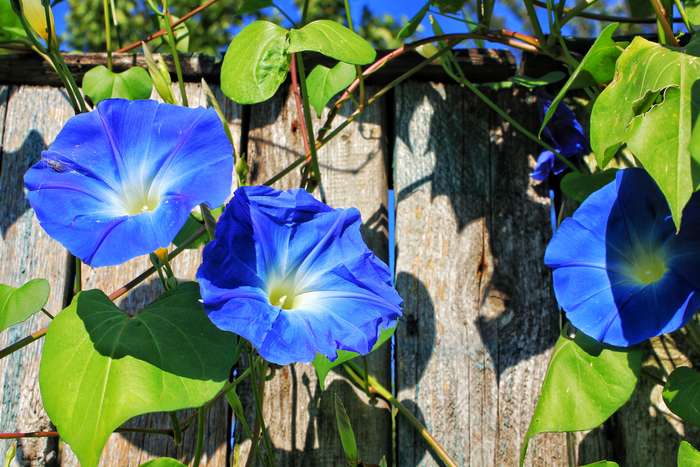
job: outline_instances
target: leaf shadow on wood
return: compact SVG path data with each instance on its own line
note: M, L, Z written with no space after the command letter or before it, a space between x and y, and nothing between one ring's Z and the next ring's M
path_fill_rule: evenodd
M0 183L3 201L0 205L0 236L6 239L7 232L14 224L20 218L31 209L24 192L23 174L40 159L41 153L47 146L41 133L32 128L27 135L19 149L13 152L0 152Z

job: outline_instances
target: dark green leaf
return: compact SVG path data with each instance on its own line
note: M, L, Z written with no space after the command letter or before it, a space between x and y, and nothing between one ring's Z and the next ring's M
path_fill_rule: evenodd
M428 0L424 5L410 20L406 25L404 25L397 35L397 39L401 40L411 36L415 33L420 24L423 20L428 11L430 6L430 2Z
M663 391L663 397L666 404L670 410L684 420L694 424L700 427L700 373L688 367L679 367L674 370L668 378Z
M273 96L280 85L285 79L289 68L288 43L288 31L268 21L255 21L244 28L233 40L229 46L224 58L221 71L221 81L222 91L230 98L236 102L243 104L251 104L264 101Z
M547 432L569 432L593 429L601 424L619 409L631 396L636 386L641 366L642 351L638 349L615 349L603 347L595 341L579 332L574 340L562 335L554 347L540 395L521 450L521 466L524 460L529 440L537 434Z
M431 3L439 8L442 13L455 13L461 10L465 5L467 3L466 0L431 0Z
M253 13L263 8L269 7L273 5L273 0L239 0L234 3L236 11L240 15Z
M700 183L700 174L697 169L700 159L700 132L696 128L698 121L696 117L700 107L700 96L697 91L700 78L700 59L681 50L664 47L637 36L617 60L615 78L595 101L591 116L591 144L599 166L603 168L624 144L638 159L656 182L668 201L676 226L680 225L682 210ZM700 42L693 40L684 51L696 50Z
M141 467L186 467L186 465L175 459L168 457L162 457L160 458L153 459L144 463L139 466Z
M50 288L48 281L44 279L34 279L17 288L2 284L0 284L0 332L22 322L41 310L46 304L49 298Z
M358 65L370 64L375 59L376 53L371 44L349 29L335 21L327 20L316 20L299 29L292 29L289 33L289 53L308 51L314 51L342 62Z
M597 172L592 174L575 173L573 172L566 175L562 180L561 185L561 189L564 194L575 201L582 202L591 194L614 180L616 175L617 169L608 169L601 172Z
M335 396L335 408L337 427L342 446L347 460L350 465L357 465L359 460L357 445L353 429L346 411L340 399L336 393Z
M616 61L622 52L623 48L612 39L613 34L617 29L620 23L612 23L605 27L578 66L553 100L549 108L544 117L540 130L540 134L554 114L558 106L565 96L571 86L575 83L585 83L585 85L590 85L602 83L606 83L613 79Z
M84 467L96 467L105 442L113 431L132 417L150 412L171 411L200 406L212 399L226 383L233 360L235 341L234 335L219 330L209 321L200 304L197 283L187 283L166 294L131 318L115 306L102 291L96 290L82 292L50 324L44 345L40 369L40 389L45 409L61 436L71 447Z
M565 73L557 70L549 72L538 78L534 78L526 76L513 76L510 80L514 83L527 88L532 89L554 83L560 81L566 77Z
M317 65L309 75L307 81L309 96L309 101L311 105L316 111L319 118L325 106L331 98L351 84L355 78L356 74L355 66L341 62L338 62L333 68L329 68L323 65Z
M337 353L337 357L334 361L330 361L325 355L317 354L312 364L316 372L319 384L322 390L325 389L325 380L330 370L361 355L352 351L339 350ZM372 349L373 352L380 347L391 338L397 327L391 327L381 331L380 335Z
M133 100L150 98L152 89L152 83L149 75L147 71L140 67L133 67L121 73L115 73L111 71L106 67L102 65L98 65L90 70L84 75L82 88L85 94L96 104L105 99L112 98L123 98Z
M684 440L682 440L679 446L678 454L677 459L677 467L700 467L700 452L694 448L691 444Z

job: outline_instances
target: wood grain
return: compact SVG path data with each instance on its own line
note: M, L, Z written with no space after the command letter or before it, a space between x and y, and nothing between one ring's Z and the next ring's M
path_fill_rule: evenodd
M341 398L350 416L358 441L361 459L377 464L382 456L391 457L391 420L385 404L370 400L335 372L326 378L326 390L321 392L313 368L308 364L297 364L276 369L274 378L266 383L264 407L265 419L274 446L277 465L310 466L344 465L345 460L336 427L333 402L335 393ZM378 255L387 258L386 220L387 179L386 162L386 137L382 129L385 105L381 102L367 110L362 119L352 124L336 139L320 150L319 157L322 175L322 189L316 192L316 196L325 195L325 201L334 207L357 207L362 215L364 224L363 237ZM259 183L273 176L302 154L303 145L292 97L283 92L265 104L252 107L248 148L252 183ZM370 371L389 386L389 349L385 348L368 358ZM298 187L300 179L299 172L295 171L274 186L280 189ZM246 460L250 447L250 440L243 440L241 454Z
M194 449L196 427L192 426L186 432L181 446L176 446L169 437L150 434L113 434L103 451L100 466L137 466L150 459L161 456L175 457L186 463L191 462ZM209 411L202 466L218 467L226 465L229 416L228 404L223 400L219 400ZM95 269L83 265L83 289L97 288L110 292L129 281L150 266L149 258L144 256L132 260L120 266ZM157 298L164 291L155 274L143 284L118 301L117 305L130 312L134 312L142 308ZM181 280L193 280L197 269L201 261L201 250L188 250L171 262L176 275ZM170 428L170 420L167 414L158 413L145 415L131 420L126 427ZM217 87L213 87L228 119L234 136L240 135L240 107L223 100ZM205 94L200 84L188 83L186 87L190 107L207 106ZM63 445L61 453L62 466L79 465L68 446ZM191 414L190 410L179 413L181 420ZM173 95L179 100L179 91L173 85Z
M529 180L530 155L535 148L496 117L479 99L457 86L408 83L396 91L395 187L397 195L397 287L405 301L405 316L397 331L397 386L399 399L412 409L460 465L516 465L518 451L530 419L545 370L550 347L558 335L558 319L542 260L547 237L548 200L532 187ZM397 420L398 465L432 465L436 463L418 435L400 416ZM530 449L528 465L562 465L566 461L564 436L538 437ZM532 106L506 92L495 97L515 119L534 125Z
M51 294L47 309L57 313L62 307L67 254L61 245L49 238L40 226L26 200L23 189L23 176L27 169L40 158L40 153L53 139L63 124L73 113L66 96L57 88L24 86L20 88L12 87L0 87L0 118L4 120L0 158L0 258L0 282L16 287L33 278L45 278L51 283ZM38 381L38 371L42 345L42 341L38 341L0 361L0 382L1 388L0 431L36 431L52 429L41 403ZM20 440L15 460L18 465L51 465L57 462L56 439L36 438ZM39 314L0 334L0 347L5 346L48 324L48 317ZM0 445L0 451L4 452L11 444L4 440Z

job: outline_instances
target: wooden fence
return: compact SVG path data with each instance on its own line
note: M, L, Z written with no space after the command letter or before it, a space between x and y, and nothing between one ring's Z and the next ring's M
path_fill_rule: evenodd
M559 316L542 259L550 234L548 188L534 185L528 177L539 148L514 130L467 90L453 84L423 81L441 78L435 74L402 84L379 101L320 151L324 193L329 204L339 207L357 206L363 215L365 239L382 258L388 257L387 220L388 189L395 190L397 287L405 302L405 313L396 333L394 353L388 346L370 357L370 369L427 427L461 466L517 466L519 449L535 405L553 343L559 334ZM47 85L53 78L31 57L15 63L0 60L0 79L0 282L16 286L34 277L45 277L53 284L48 310L61 310L67 277L66 252L41 229L26 201L21 177L73 113L61 89ZM299 364L277 368L266 387L264 409L279 466L343 466L344 460L335 426L333 394L339 395L348 409L363 461L377 464L382 456L399 466L439 464L419 436L401 416L393 417L381 399L369 399L337 373L329 375L325 392L319 388L311 365ZM634 400L602 428L578 435L542 434L531 443L527 465L581 464L607 458L632 466L674 465L677 446L686 429L662 405L659 386L646 379ZM262 183L301 155L303 146L294 106L285 86L271 101L245 109L224 98L215 86L234 135L241 135L239 150L248 156L251 183ZM52 429L42 407L37 380L41 341L0 361L0 431L36 431ZM101 459L104 466L136 466L150 458L167 455L189 462L195 440L191 429L179 449L165 436L120 433L112 435ZM209 412L204 466L230 465L232 416L223 400ZM53 438L29 438L19 442L16 460L20 465L78 465L68 446ZM118 267L82 270L84 287L112 291L149 266L147 258L138 258ZM512 116L533 130L539 125L534 97L521 88L487 92ZM480 80L502 80L514 71L511 58L502 53L469 51L468 75ZM123 309L137 310L160 294L158 281L149 281L118 302ZM193 82L187 84L190 106L207 105L197 74L212 74L196 57L187 62ZM0 334L0 346L5 346L47 323L47 317L41 315ZM194 278L200 252L188 252L175 259L174 268L180 278ZM153 413L130 422L133 426L168 427L168 417ZM295 172L276 184L278 188L298 186L300 176ZM251 443L237 435L243 462ZM73 68L79 72L91 59L70 60ZM116 57L117 65L135 61L134 56ZM8 449L10 441L2 441L0 453Z

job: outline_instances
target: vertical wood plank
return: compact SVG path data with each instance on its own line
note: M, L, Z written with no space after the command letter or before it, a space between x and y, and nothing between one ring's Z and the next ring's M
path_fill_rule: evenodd
M517 465L518 450L532 413L548 359L548 350L558 335L557 313L550 293L548 276L542 262L546 242L548 201L530 185L528 159L534 148L491 113L477 98L456 86L409 83L398 88L396 95L395 187L397 194L397 288L406 301L404 321L397 330L397 395L436 436L459 465ZM398 465L433 465L437 463L417 433L400 416L397 420ZM531 445L528 465L562 465L566 460L563 435L539 437ZM537 112L509 92L497 98L518 121L530 122Z
M66 253L62 246L50 238L39 225L25 197L23 186L24 172L40 158L40 153L54 138L64 123L73 113L66 96L58 89L49 87L24 86L0 89L0 111L5 120L0 155L0 255L0 282L17 286L33 278L45 278L51 283L51 293L47 309L57 313L62 307L65 279ZM38 380L38 371L42 345L42 341L38 341L0 361L0 382L2 386L0 417L0 431L39 431L52 429L41 403ZM35 438L19 440L16 460L19 465L41 465L57 462L56 439ZM4 347L48 324L48 318L41 313L0 334L0 346ZM4 452L10 445L10 441L3 441L0 450Z
M321 391L311 364L295 364L276 369L274 378L266 383L264 409L266 423L275 449L277 465L312 466L342 465L346 462L337 432L333 402L335 393L341 398L349 414L357 438L361 457L365 462L377 464L384 454L390 460L391 440L391 420L385 405L378 401L368 401L365 395L334 372L326 378L326 391ZM358 122L352 124L319 152L323 190L327 203L334 207L357 207L361 212L364 224L363 237L378 255L386 260L387 253L386 224L387 177L386 164L386 138L382 129L385 107L382 101L369 108ZM267 103L252 107L248 147L251 183L263 183L303 154L302 136L292 97L282 92ZM368 358L370 371L389 387L389 349L385 348ZM296 170L275 185L279 189L299 186L300 173ZM250 447L250 440L244 440L241 447L242 458L247 459ZM343 122L343 117L338 117L335 124ZM319 128L319 121L315 119L315 127ZM249 386L239 392L250 391Z
M196 425L192 424L184 434L182 446L176 447L171 438L161 435L136 433L132 434L114 433L103 450L100 466L137 466L150 459L162 456L175 457L186 463L191 462L195 443ZM214 467L226 466L229 415L228 406L225 400L221 399L209 409L205 438L204 455L200 465ZM109 293L127 282L149 267L151 263L146 255L132 260L120 266L94 269L83 264L83 289L99 288ZM139 310L157 298L163 291L158 278L154 275L143 284L118 301L117 305L121 308L133 312ZM193 280L197 269L201 261L201 250L188 250L177 257L172 263L173 269L177 277L182 280ZM167 414L157 413L137 417L126 424L132 427L170 428L170 419ZM219 100L230 124L234 136L240 135L240 108L229 101L224 101L217 87L212 87ZM187 83L186 87L190 107L207 106L206 96L200 84ZM77 466L78 462L68 446L62 445L61 458L63 466ZM180 413L181 419L194 412L185 411ZM179 92L174 84L173 93L179 100Z

